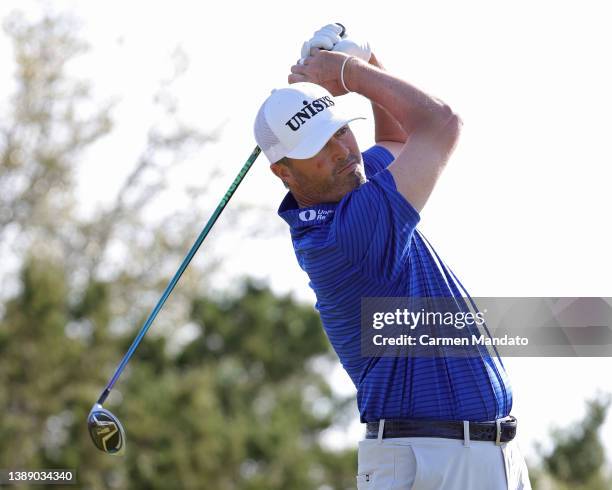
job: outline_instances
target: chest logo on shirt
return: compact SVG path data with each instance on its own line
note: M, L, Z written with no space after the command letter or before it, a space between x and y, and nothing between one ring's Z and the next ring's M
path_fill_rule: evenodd
M306 222L314 221L315 220L320 221L324 221L334 213L334 210L327 210L323 209L315 210L310 209L312 210L307 210L301 211L298 215L301 221Z
M315 210L307 210L299 213L299 216L300 220L306 222L314 220L316 218L317 214Z

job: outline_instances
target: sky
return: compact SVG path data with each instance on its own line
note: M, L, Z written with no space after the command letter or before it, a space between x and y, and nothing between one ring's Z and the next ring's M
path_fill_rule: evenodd
M177 191L158 204L159 209L169 209L181 199L180 188L193 180L206 179L207 166L221 165L229 183L255 146L252 129L255 113L272 88L284 86L290 66L299 58L301 45L316 29L330 22L341 21L352 36L368 40L385 69L448 103L461 116L464 125L459 144L421 217L420 228L474 296L612 296L610 249L612 245L609 214L612 209L610 129L612 75L608 60L612 38L606 1L520 1L337 2L313 1L298 6L293 2L160 2L8 1L1 2L0 17L17 7L36 13L43 4L54 10L71 11L80 22L79 34L91 44L92 50L74 65L75 72L93 80L95 95L101 100L119 96L113 113L115 132L97 144L80 166L78 191L84 214L112 199L144 142L149 122L157 116L150 100L160 82L172 75L172 57L179 46L188 61L188 71L172 86L182 119L203 131L219 130L219 140L185 162L185 172L173 175L169 187ZM504 360L514 387L514 413L519 420L519 442L527 456L534 456L534 443L547 441L550 428L564 426L584 414L584 401L599 390L612 392L611 359L511 359ZM298 268L287 234L253 240L249 244L218 241L227 250L226 285L245 272L268 281L277 292L292 291L300 300L315 304L304 273ZM234 198L239 204L264 204L270 207L270 223L279 226L274 212L285 192L270 172L262 155ZM325 435L330 445L355 444L362 432L357 419L349 429ZM363 150L373 143L372 117L351 125ZM342 98L353 112L370 116L368 102L353 93ZM334 369L334 387L346 394L355 393L347 377L338 366ZM612 454L612 420L604 428L608 454ZM12 56L5 36L0 41L0 55L4 61ZM1 70L0 90L10 87L10 71Z

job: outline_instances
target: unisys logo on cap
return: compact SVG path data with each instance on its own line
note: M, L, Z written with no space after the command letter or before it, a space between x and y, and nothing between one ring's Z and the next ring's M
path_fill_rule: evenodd
M287 126L293 131L297 131L301 127L310 119L327 108L335 105L335 103L330 96L324 96L309 102L305 100L303 101L304 107L293 115L285 124Z
M254 129L256 141L271 163L275 163L285 157L296 159L306 159L311 158L319 152L336 131L356 118L348 118L338 110L342 104L337 102L329 91L323 87L307 82L298 82L287 87L276 90L268 97L259 109L255 122Z

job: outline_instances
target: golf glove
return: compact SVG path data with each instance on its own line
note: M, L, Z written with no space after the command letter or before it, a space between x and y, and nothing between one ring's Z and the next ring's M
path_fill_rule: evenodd
M360 41L347 37L346 32L344 33L344 37L341 37L342 27L337 24L328 24L315 32L312 38L303 44L299 64L303 64L303 60L310 55L310 50L313 48L342 52L349 55L354 56L368 62L371 56L371 49L368 41Z

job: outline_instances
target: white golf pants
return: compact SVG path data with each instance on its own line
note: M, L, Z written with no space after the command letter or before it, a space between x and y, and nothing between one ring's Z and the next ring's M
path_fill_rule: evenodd
M365 439L359 443L357 486L358 490L527 490L531 490L526 464L515 440L498 446L494 442L480 441L466 441L453 439L409 437L410 438Z

